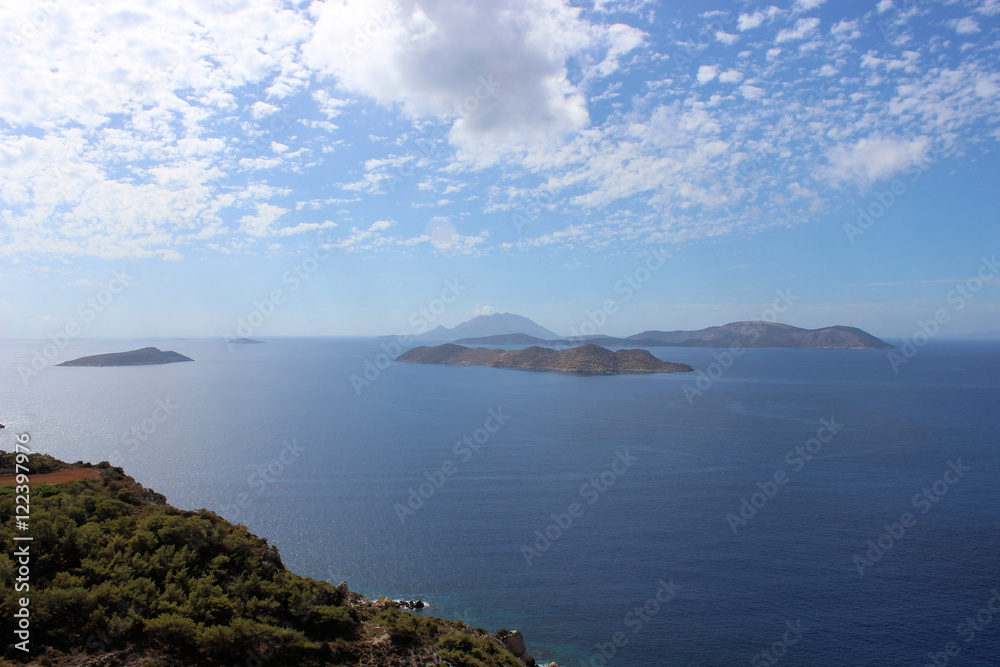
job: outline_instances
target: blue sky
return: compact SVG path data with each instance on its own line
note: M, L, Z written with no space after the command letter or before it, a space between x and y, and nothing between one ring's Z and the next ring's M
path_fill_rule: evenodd
M856 325L883 337L907 336L942 308L950 317L940 335L999 334L1000 310L993 260L999 247L1000 1L797 0L772 4L739 0L679 3L620 0L568 3L561 0L278 2L239 0L177 3L123 2L6 3L0 13L0 337L47 337L74 323L82 336L234 335L242 318L255 336L414 333L411 317L456 283L461 288L432 323L451 326L479 313L516 311L562 334L596 317L604 334L692 328L762 317L780 293L795 296L780 320L798 326ZM637 289L615 289L631 276Z

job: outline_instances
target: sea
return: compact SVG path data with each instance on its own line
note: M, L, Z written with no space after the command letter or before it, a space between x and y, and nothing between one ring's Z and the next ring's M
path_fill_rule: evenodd
M63 350L44 340L3 340L0 352L0 449L12 450L16 433L30 433L30 447L65 460L109 461L183 509L207 508L269 540L290 570L362 593L428 603L427 613L490 629L520 629L538 662L572 666L1000 666L1000 342L936 340L894 351L846 350L654 348L656 357L693 366L695 373L592 375L392 362L396 340L372 338L264 338L265 344L229 345L223 339L74 340ZM55 367L56 361L153 345L190 356L195 362L143 367Z

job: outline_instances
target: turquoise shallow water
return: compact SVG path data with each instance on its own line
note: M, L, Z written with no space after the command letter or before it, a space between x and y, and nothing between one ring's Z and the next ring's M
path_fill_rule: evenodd
M1000 344L932 342L895 374L882 351L749 350L699 395L683 390L697 379L693 374L594 376L391 363L358 392L351 383L381 351L376 339L286 339L228 349L220 339L126 341L77 340L59 359L153 345L192 356L197 362L145 368L46 368L24 383L16 371L42 342L0 341L0 436L9 450L15 432L30 431L34 447L65 459L110 460L182 508L208 507L272 540L292 570L376 595L425 599L433 613L488 628L521 628L536 656L569 665L923 665L953 641L960 652L948 664L999 665L1000 619L975 618L1000 588L1000 465L997 432L1000 397ZM709 371L717 350L658 348L655 355ZM901 534L895 525L905 513L914 517ZM969 616L980 630L970 639L966 621Z

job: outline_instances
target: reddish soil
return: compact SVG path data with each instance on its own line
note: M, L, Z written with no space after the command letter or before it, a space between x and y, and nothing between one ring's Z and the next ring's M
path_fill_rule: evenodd
M42 484L56 484L85 479L99 479L99 471L94 469L86 468L73 468L58 470L53 472L29 476L29 486L33 487ZM0 487L8 487L16 485L16 475L4 475L0 477Z

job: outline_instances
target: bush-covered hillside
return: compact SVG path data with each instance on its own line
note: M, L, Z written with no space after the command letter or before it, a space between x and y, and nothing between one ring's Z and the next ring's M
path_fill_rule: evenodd
M212 665L232 664L303 665L350 664L393 665L517 666L522 664L487 633L454 622L414 617L382 601L380 605L327 583L295 575L284 568L277 550L241 526L236 526L209 511L182 511L166 504L162 496L142 487L118 469L101 463L99 479L33 487L28 532L15 530L16 486L0 487L0 534L6 546L0 554L0 570L6 583L14 580L18 566L12 558L15 534L30 535L30 593L18 593L5 584L0 604L5 618L11 619L18 605L15 596L30 596L31 656L9 647L5 659L49 664ZM53 461L32 455L31 468L51 469Z

